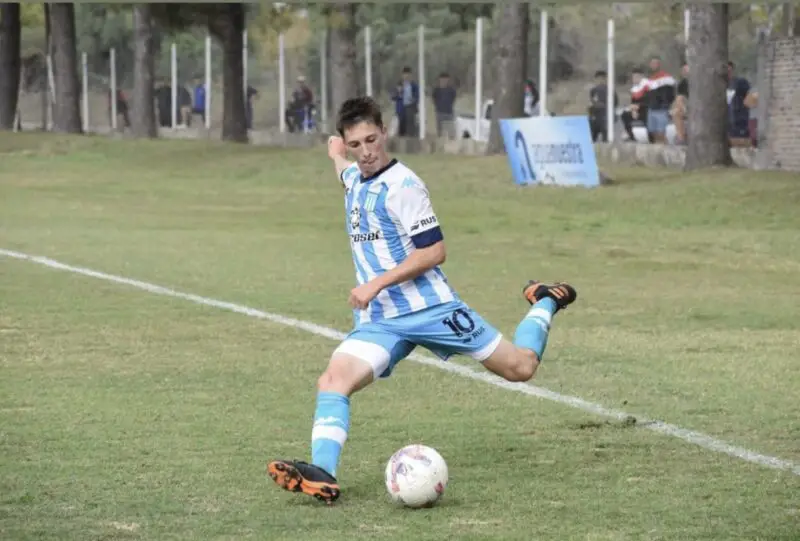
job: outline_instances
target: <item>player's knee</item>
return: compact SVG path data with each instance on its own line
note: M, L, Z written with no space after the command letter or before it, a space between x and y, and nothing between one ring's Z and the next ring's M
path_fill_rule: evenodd
M340 383L340 380L335 373L329 369L326 369L318 379L317 383L317 387L319 391L327 392L330 391Z
M336 367L328 367L319 378L317 384L318 390L324 392L335 392L348 395L352 392L354 385L346 372Z
M483 362L485 367L496 374L511 382L524 382L530 380L534 375L538 367L539 361L537 356L533 351L517 347L509 341L503 341L491 356Z
M534 352L526 350L517 350L514 361L509 368L507 380L517 382L526 382L533 378L538 367L539 363L538 358Z
M317 386L318 390L324 392L335 392L348 396L367 385L372 381L372 372L368 365L362 361L352 358L338 358L334 357L331 361L326 369L318 379Z

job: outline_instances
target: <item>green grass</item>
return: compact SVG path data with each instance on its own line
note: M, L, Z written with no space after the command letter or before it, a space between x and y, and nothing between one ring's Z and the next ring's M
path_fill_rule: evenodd
M316 378L336 343L291 328L17 260L0 259L0 539L326 539L800 540L799 478L643 430L405 361L391 378L354 397L352 427L340 473L345 495L333 509L279 491L264 475L264 462L271 457L307 457ZM556 319L537 385L700 431L759 452L800 462L800 332L800 213L800 178L796 175L733 170L699 174L607 167L619 184L594 190L514 187L504 157L408 156L406 161L427 180L448 242L447 275L465 300L506 333L511 333L525 309L518 290L526 278L569 279L580 289L579 303ZM351 317L345 301L355 278L343 226L342 193L321 150L295 151L177 141L142 142L20 134L0 136L0 246L348 330ZM420 512L394 508L384 499L383 465L394 450L412 441L438 448L449 462L452 480L441 506Z

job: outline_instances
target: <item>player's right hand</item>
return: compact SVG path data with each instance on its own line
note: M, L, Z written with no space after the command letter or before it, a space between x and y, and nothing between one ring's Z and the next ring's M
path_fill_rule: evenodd
M329 137L328 142L328 154L331 159L336 159L337 157L346 158L346 147L344 142L342 138L334 135Z

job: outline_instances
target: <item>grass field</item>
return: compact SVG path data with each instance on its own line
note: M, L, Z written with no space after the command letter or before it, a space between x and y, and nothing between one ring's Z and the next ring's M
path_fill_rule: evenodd
M717 453L672 437L407 361L391 377L355 396L351 432L339 473L345 494L332 509L280 491L263 473L266 459L308 457L315 382L336 342L298 329L0 256L0 538L7 540L327 539L684 540L800 540L800 476ZM760 453L800 463L800 176L736 170L690 175L667 171L606 168L620 183L599 189L517 188L511 183L505 158L408 156L407 160L428 182L450 251L444 270L462 297L505 333L511 333L526 307L518 292L526 278L569 279L580 289L576 306L557 316L537 386L698 431ZM0 247L273 312L346 331L352 319L345 301L355 278L343 226L342 193L322 151L293 151L189 142L141 142L19 134L0 136ZM438 448L450 465L451 483L440 507L420 512L394 508L384 498L383 465L394 450L412 441Z

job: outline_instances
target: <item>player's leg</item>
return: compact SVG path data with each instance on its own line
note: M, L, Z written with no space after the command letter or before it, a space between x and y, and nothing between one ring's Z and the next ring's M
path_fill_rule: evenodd
M351 395L365 387L379 377L388 377L395 364L411 352L414 346L394 334L379 330L358 330L350 334L334 352L326 369L318 380L318 388L312 433L312 462L274 460L268 466L268 473L279 486L294 492L302 492L327 502L332 502L339 497L340 491L336 476L336 472L343 447L348 435L350 420L349 408Z
M341 453L349 431L349 399L353 393L369 385L373 380L372 367L361 359L337 349L332 356L326 369L318 381L318 387L312 432L312 457L310 463L296 460L275 460L269 463L267 468L268 474L280 487L293 492L301 492L326 502L336 501L340 494L340 488L335 475Z
M477 313L461 301L449 302L416 314L393 320L392 325L402 325L398 332L407 338L429 349L444 359L454 354L467 355L480 362L489 370L510 381L527 381L533 377L544 353L553 315L559 310L565 308L576 299L577 295L573 287L564 283L546 285L531 280L523 290L523 295L532 306L517 328L512 342L506 339Z
M527 381L533 377L543 357L553 317L558 311L567 307L577 299L577 293L573 287L565 283L558 283L554 285L546 285L536 281L530 281L523 290L523 295L532 306L516 329L513 341L503 340L497 347L483 362L486 368L510 381Z
M342 343L333 354L327 367L318 380L316 402L312 432L312 463L335 477L340 456L349 432L350 416L350 397L356 392L364 388L374 381L377 377L374 373L373 365L383 364L384 357L388 360L388 352L381 347L371 343L362 345L357 341L351 339ZM379 349L365 354L358 347Z

